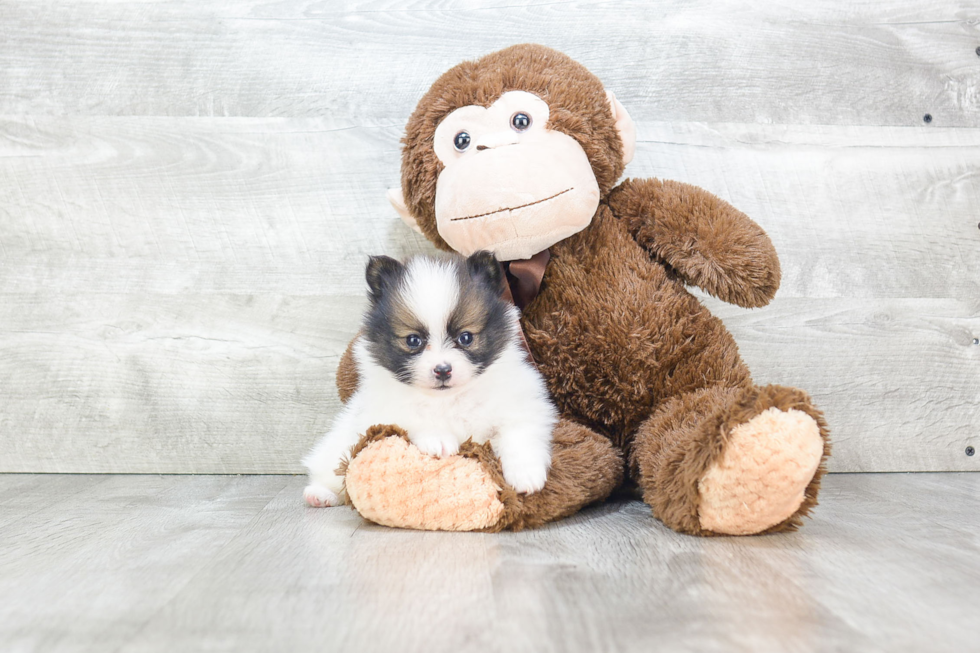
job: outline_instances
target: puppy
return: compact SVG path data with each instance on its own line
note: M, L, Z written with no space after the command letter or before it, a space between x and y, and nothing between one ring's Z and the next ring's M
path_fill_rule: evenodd
M370 425L395 423L405 429L411 442L424 453L439 457L457 454L460 444L470 439L479 444L489 441L501 463L505 481L520 493L533 493L544 486L551 461L551 437L558 416L541 376L527 360L519 338L518 310L500 297L504 281L498 261L489 252L478 252L467 258L438 259L418 256L403 264L387 256L371 257L366 272L370 302L353 353L359 374L359 388L339 413L332 428L302 461L309 470L309 484L303 493L308 504L315 507L334 506L342 502L343 484L335 470Z

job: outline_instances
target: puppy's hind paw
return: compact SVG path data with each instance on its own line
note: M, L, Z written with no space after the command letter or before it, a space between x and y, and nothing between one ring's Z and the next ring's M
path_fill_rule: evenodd
M338 495L324 486L315 484L309 484L304 490L303 495L306 502L309 506L317 508L329 507L341 505L342 501Z

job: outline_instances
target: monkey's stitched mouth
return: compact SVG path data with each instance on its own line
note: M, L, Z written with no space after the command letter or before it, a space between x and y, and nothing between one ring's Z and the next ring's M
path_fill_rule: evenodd
M493 215L498 213L520 209L548 201L573 190L574 190L574 187L570 187L551 196L514 207L507 207L481 214L450 219L450 221L458 221L471 219Z

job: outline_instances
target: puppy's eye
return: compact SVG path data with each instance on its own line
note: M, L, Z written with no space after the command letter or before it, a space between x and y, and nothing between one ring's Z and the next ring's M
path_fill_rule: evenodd
M529 115L523 112L518 112L511 117L511 126L517 131L523 131L529 128L531 124L531 119Z
M459 345L463 347L467 347L471 345L473 341L473 336L471 332L465 331L457 335L456 341Z
M415 334L409 334L405 339L406 344L409 348L413 350L417 349L421 347L423 343L422 339L419 335Z
M460 152L464 151L469 147L471 140L470 135L465 131L461 131L456 134L453 141L455 149Z

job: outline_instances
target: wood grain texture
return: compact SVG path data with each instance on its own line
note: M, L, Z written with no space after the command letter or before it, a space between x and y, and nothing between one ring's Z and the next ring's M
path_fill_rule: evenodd
M333 371L364 307L362 268L368 254L405 255L433 250L398 222L383 196L398 181L399 137L412 106L435 77L453 63L509 43L534 39L565 50L595 71L637 117L640 142L628 176L676 179L705 187L747 212L769 232L780 254L785 279L774 305L750 312L705 300L730 325L758 381L792 383L810 391L828 414L835 441L832 470L978 470L980 456L965 457L966 445L980 446L980 290L980 59L975 53L980 13L966 3L860 4L622 3L296 3L90 3L0 4L0 398L0 471L220 473L289 473L336 411Z
M897 299L830 299L796 298L778 299L764 310L746 311L712 300L705 300L732 330L758 384L774 383L805 388L824 412L832 430L833 450L832 471L905 471L909 469L945 469L978 470L977 458L964 454L967 446L980 447L980 347L972 343L980 329L980 301Z
M183 589L186 583L205 568L216 552L226 546L289 481L281 477L125 477L62 477L34 476L32 491L47 507L2 504L0 512L5 522L3 540L0 544L0 648L6 651L77 651L110 650L141 632L148 620Z
M980 607L976 503L980 496L980 474L840 475L827 477L819 507L801 532L753 538L690 538L665 529L639 501L612 501L540 530L498 534L413 532L371 526L347 508L313 510L302 505L300 477L0 476L0 517L6 520L0 551L0 647L5 651L288 651L321 650L434 652L463 650L537 652L688 650L707 651L966 651L975 649L976 612ZM38 505L6 503L9 493L29 486Z
M2 123L0 230L5 274L0 277L0 345L1 428L14 436L0 440L3 471L290 472L336 410L333 371L363 307L362 267L367 254L428 252L430 248L396 220L382 198L386 185L397 183L397 129L329 130L315 120L131 118L7 119ZM978 445L980 349L971 343L980 333L980 230L975 228L980 131L918 128L786 127L649 123L640 125L641 144L629 174L680 179L701 185L747 211L769 231L781 254L785 279L776 304L756 312L710 303L732 328L758 380L798 385L812 392L831 419L836 445L832 470L976 469L976 460L962 455L966 445Z
M64 4L5 3L2 16L5 47L0 52L0 114L303 117L329 116L337 126L402 124L424 89L448 66L515 43L535 41L563 50L596 72L640 120L814 124L917 125L929 111L942 126L980 126L980 83L975 52L980 8L968 0L921 3L857 3L838 0L801 6L795 2L605 2L453 2L415 1L282 2L236 1L212 6L187 2L72 2Z

